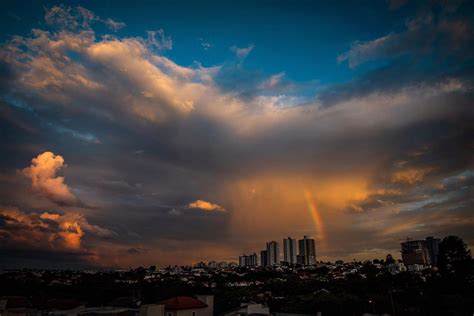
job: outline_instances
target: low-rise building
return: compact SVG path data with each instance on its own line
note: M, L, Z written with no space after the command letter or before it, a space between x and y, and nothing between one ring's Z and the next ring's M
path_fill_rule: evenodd
M224 313L225 316L249 315L253 314L266 315L270 315L270 312L269 307L254 302L251 302L247 303L241 303L241 305L240 306L233 309Z
M197 298L186 296L179 296L175 297L162 301L157 304L164 305L164 310L165 316L213 316L213 295L198 295Z

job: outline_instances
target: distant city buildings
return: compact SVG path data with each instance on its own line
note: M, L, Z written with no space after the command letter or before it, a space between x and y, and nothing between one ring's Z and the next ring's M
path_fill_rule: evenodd
M217 265L217 261L211 261L208 263L208 267L212 269L216 269L218 264Z
M406 268L404 264L399 262L395 262L393 263L389 263L387 266L388 271L392 274L397 274L401 272L406 271Z
M228 268L234 268L238 267L238 263L234 262L230 262L228 265Z
M316 257L315 240L308 237L309 236L304 236L304 238L298 242L298 249L296 239L289 237L283 240L283 261L281 261L280 252L280 244L276 241L268 241L264 250L260 251L260 260L259 265L263 267L270 266L276 266L283 262L286 265L293 265L297 264L306 265L312 265L316 264ZM239 257L239 266L254 266L254 262L257 262L257 256L254 252L251 259L245 254ZM299 255L297 253L299 249Z
M223 261L221 263L220 261L217 265L219 269L224 269L228 267L228 263Z
M440 239L438 238L428 237L424 240L413 240L407 239L407 241L401 243L401 251L402 259L406 266L414 265L425 266L431 265L436 266L438 260Z
M220 261L221 262L213 261L209 261L206 265L206 263L201 261L201 262L196 263L192 266L195 268L200 269L210 268L208 269L224 269L230 267L234 267L238 266L238 264L234 262L230 262Z
M296 240L289 237L287 239L283 239L284 253L284 262L287 263L292 264L296 264L297 262L297 257Z
M255 253L251 255L245 255L245 254L239 257L239 266L246 267L254 267L258 265L258 258L256 253Z

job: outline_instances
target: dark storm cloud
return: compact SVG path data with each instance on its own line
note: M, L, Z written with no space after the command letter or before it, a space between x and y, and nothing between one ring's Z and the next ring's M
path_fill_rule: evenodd
M365 42L354 41L350 50L338 56L338 62L348 62L350 67L354 68L368 61L389 60L403 56L407 56L418 59L418 62L423 62L419 57L433 58L438 62L447 58L468 59L472 58L473 39L471 22L473 17L472 3L467 1L458 6L453 7L443 4L421 5L416 16L407 21L404 30L400 32L393 32L376 39Z
M39 250L29 248L25 249L13 248L10 249L6 248L0 248L0 256L2 256L2 262L0 263L0 267L4 269L19 269L25 267L33 267L37 269L82 269L96 267L98 266L90 262L89 257L93 256L93 253L83 252L65 252L61 251Z
M52 212L26 212L14 207L1 207L0 209L0 252L5 260L1 262L2 267L15 267L35 264L39 267L58 267L62 265L66 267L84 267L93 265L92 262L96 254L89 251L87 246L89 236L96 242L101 239L105 240L116 235L113 231L89 223L85 216L77 212L66 212L62 213Z
M13 77L14 76L13 71L8 64L3 61L0 61L0 91L2 94L8 92L9 83L10 83Z

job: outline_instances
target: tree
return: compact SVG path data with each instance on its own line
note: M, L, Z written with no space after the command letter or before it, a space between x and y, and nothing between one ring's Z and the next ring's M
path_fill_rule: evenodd
M394 260L392 255L390 253L386 255L386 262L387 264L391 264L395 263L395 260Z
M443 276L453 276L457 277L462 278L468 275L472 270L472 266L473 264L470 251L467 246L462 239L456 236L448 236L443 239L439 246L438 268L440 272Z

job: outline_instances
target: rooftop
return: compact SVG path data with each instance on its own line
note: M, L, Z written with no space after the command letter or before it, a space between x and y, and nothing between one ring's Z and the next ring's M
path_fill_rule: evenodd
M208 307L208 305L199 300L192 297L184 296L179 296L172 298L159 302L159 304L161 304L165 305L165 309L170 310L178 310L193 309L204 308Z

